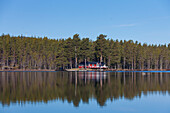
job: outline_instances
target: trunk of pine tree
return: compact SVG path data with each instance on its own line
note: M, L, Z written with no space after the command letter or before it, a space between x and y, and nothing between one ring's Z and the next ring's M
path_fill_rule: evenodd
M70 67L72 70L72 59L70 57Z
M101 64L102 61L102 55L101 53L100 62Z
M26 65L28 65L28 69L30 69L31 61L30 63L29 55L28 57L28 61L27 59L28 64Z
M44 65L44 69L47 69L47 67L45 63Z
M147 69L150 69L150 60L151 59L147 60Z
M160 56L160 69L162 69L162 56Z
M32 69L33 63L30 55L30 69Z
M139 69L141 69L141 61L139 61Z
M16 60L15 59L16 55L15 57L15 51L14 51L12 64L11 66L14 67Z
M134 62L132 58L132 65L131 63L132 67L132 71L134 68L133 66Z
M77 58L76 56L75 64L75 68L77 68Z
M36 70L37 66L37 65L35 60L35 65L34 66Z
M40 59L39 64L39 66L38 67L40 71L41 67L42 64Z
M150 69L153 69L152 62L153 62L152 55L150 59L149 58L150 62Z
M7 55L6 66L10 66L9 65L8 62L9 64L9 59Z
M120 65L118 63L117 65L117 69L119 69Z
M155 69L158 69L158 60L156 60L155 63Z
M75 45L75 68L77 68L77 52L76 54L77 49Z
M85 70L86 68L86 57L85 59Z
M164 60L166 61L165 64L165 69L169 69L168 68L169 61L168 60Z
M102 62L106 63L106 58L104 56L104 61Z
M109 69L110 67L110 57L109 55L108 64Z
M134 62L134 69L136 69L136 59Z
M4 69L5 63L5 54L3 54L3 56L2 60L3 58L2 63L2 71Z
M49 65L49 69L51 70L52 69L52 65Z
M125 60L125 56L123 61L124 63L123 62L123 67L125 70L126 61Z
M141 66L142 71L144 68L144 61L142 61Z
M62 67L64 71L64 64L62 64Z

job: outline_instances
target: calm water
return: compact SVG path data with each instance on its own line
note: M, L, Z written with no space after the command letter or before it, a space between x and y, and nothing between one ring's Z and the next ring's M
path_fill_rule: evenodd
M170 113L170 73L152 73L130 72L66 72L0 72L0 113L38 113L36 112L45 113L50 113L54 112L85 113L89 112L98 113L112 112L121 113L130 113L134 112L141 113Z

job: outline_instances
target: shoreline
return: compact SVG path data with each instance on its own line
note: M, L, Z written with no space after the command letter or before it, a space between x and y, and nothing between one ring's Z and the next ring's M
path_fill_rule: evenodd
M130 69L105 69L107 70L102 70L102 72L113 72L111 71L116 72L170 72L170 69L132 69L134 70ZM17 69L13 70L8 69L4 70L0 70L0 72L56 72L61 70L57 70L43 69ZM96 70L92 69L93 70L85 70L88 72L96 72L100 70ZM69 72L72 72L78 71L80 70L75 70L73 68L73 70ZM68 72L70 71L68 71L66 70L62 70ZM84 71L83 69L82 71Z
M0 72L53 72L57 70L44 69L16 69L14 70L6 69L4 70L0 70Z

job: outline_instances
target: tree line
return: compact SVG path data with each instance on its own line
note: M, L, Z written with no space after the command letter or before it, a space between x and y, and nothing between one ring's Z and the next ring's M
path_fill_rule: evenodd
M162 45L146 44L147 43L141 44L140 42L131 40L125 41L127 40L120 40L106 39L107 35L100 34L94 42L88 38L79 38L79 34L75 34L72 38L70 37L66 39L50 39L46 37L42 38L41 37L35 38L37 37L16 36L4 35L4 34L0 36L0 65L1 69L7 68L28 69L49 69L70 68L77 67L79 63L85 61L85 59L88 61L102 62L106 63L109 68L118 69L170 69L170 43Z

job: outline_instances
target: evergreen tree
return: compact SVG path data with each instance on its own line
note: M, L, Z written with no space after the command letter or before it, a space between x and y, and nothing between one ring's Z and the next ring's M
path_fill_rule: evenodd
M99 59L100 63L103 62L103 57L105 53L106 45L106 39L104 39L108 36L101 34L97 37L96 43L95 41L96 45L96 54L98 59L100 56L100 61Z
M96 41L89 40L89 38L84 38L80 39L79 34L75 34L72 38L62 39L58 40L54 39L49 39L46 37L43 38L39 37L38 38L34 37L17 36L17 37L4 34L0 36L0 68L2 69L6 68L7 69L17 69L15 68L24 69L45 69L68 68L77 67L77 64L85 60L90 61L103 62L107 64L110 68L121 69L119 68L128 69L170 69L170 44L158 45L150 45L138 43L136 40L135 44L132 40L126 41L127 40L121 41L110 39L105 40L106 35L101 34L98 36Z

